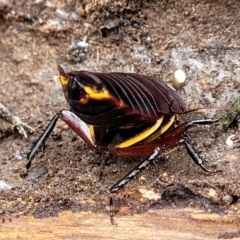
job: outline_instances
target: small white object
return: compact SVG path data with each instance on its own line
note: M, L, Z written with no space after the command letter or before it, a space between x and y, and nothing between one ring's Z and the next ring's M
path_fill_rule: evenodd
M149 42L151 41L151 37L149 36L147 36L146 41Z
M67 13L64 11L60 9L57 9L56 11L59 15L66 16L67 16Z
M5 182L4 181L0 181L0 190L10 190L12 187Z
M89 46L89 43L88 43L84 41L79 41L77 45L79 46L77 47L81 47L84 48Z
M91 28L91 24L87 23L89 22L84 22L83 25L83 27L88 29L90 26Z
M184 71L180 69L179 69L175 71L174 75L175 81L176 81L180 84L183 84L184 83L186 79L186 75Z
M226 143L229 147L233 147L234 145L234 141L231 139L236 136L235 135L232 135L227 138Z
M139 191L142 195L142 197L143 197L150 200L157 200L161 198L161 195L160 194L153 191L154 190L149 190L145 188L140 188L138 189Z
M21 155L19 150L16 150L15 154L15 158L18 160L22 160L23 158Z
M184 84L185 86L186 76L186 75L184 71L180 69L176 70L172 76L172 84L175 89L180 89Z

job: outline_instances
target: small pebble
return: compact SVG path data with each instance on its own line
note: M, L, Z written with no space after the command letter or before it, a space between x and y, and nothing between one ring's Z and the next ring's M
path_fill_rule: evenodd
M15 158L18 160L22 160L23 158L21 155L19 150L16 150L15 154Z
M236 136L235 135L232 135L227 138L226 143L229 147L233 147L234 145L234 141L231 139Z
M223 196L222 201L226 204L230 205L233 201L233 197L231 195L227 194Z
M5 182L4 181L0 181L0 190L10 190L12 187Z
M152 191L154 190L150 190L143 188L139 188L139 192L142 194L142 198L143 197L150 200L157 200L161 198L161 195L159 193Z
M175 89L179 89L183 86L185 85L186 77L186 75L184 71L180 69L179 69L175 71L173 77L173 82L172 84Z
M84 41L79 41L77 45L79 46L77 47L81 47L84 48L89 46L89 43L88 43Z
M44 166L39 166L35 168L30 169L32 170L28 172L27 176L27 180L34 180L39 177L43 175L43 174L47 172L47 168Z

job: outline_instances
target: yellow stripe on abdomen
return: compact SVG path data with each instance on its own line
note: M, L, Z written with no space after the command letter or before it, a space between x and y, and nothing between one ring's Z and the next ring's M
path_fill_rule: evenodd
M145 130L139 134L123 142L116 146L118 148L125 148L133 145L143 140L148 137L156 131L161 125L164 117L162 116L161 118L157 120L155 124L151 127Z
M148 143L154 141L156 139L169 129L173 123L175 119L175 115L173 115L170 119L168 123L162 126L159 130L160 131L157 131L147 138L144 142L144 143Z

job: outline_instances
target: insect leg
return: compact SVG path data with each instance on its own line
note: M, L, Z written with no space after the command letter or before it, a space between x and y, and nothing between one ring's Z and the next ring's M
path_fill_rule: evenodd
M28 161L26 166L27 170L29 167L30 169L31 163L34 158L42 148L43 148L46 141L56 124L56 123L60 116L60 114L59 113L54 116L38 139L33 145L30 151L27 155L27 157Z
M180 138L180 143L183 143L184 144L186 148L188 153L194 162L201 167L204 171L212 173L215 173L215 171L209 170L203 165L204 161L199 154L192 145L189 140L185 137L184 136L181 140Z
M186 137L182 137L179 142L184 144L188 153L194 162L201 167L204 171L208 172L215 173L215 171L209 170L203 165L204 161L203 160L199 154L195 149L190 142ZM198 120L194 120L187 123L185 123L185 125L187 129L192 126L195 125L203 125L212 124L219 121L219 119L214 120L212 119L202 119Z
M190 128L194 126L195 125L203 125L212 124L219 121L219 119L214 120L212 119L201 119L199 120L195 120L188 122L186 122L180 125L171 131L170 131L165 134L164 133L164 138L169 137L178 137L180 141L182 135Z
M156 147L153 152L150 156L150 157L146 159L143 161L129 172L122 178L110 188L110 192L113 193L117 192L120 188L124 186L133 178L139 174L139 172L146 168L155 158L159 153L160 152L160 148L158 147Z
M117 192L120 188L124 186L142 170L148 166L161 151L171 148L180 144L184 144L189 154L195 163L201 167L205 171L214 173L214 171L209 170L204 167L203 162L204 162L198 153L190 143L186 137L183 137L183 134L191 127L198 124L201 125L212 124L218 121L219 119L215 120L211 119L204 119L202 120L196 120L184 123L180 125L171 131L167 133L160 139L151 143L144 144L130 147L126 148L116 148L110 149L110 152L118 156L129 156L133 157L146 156L150 156L133 169L110 188L110 192L113 193Z
M185 123L187 126L198 125L203 125L212 124L219 121L220 118L219 118L215 120L211 119L205 119L195 120Z
M109 200L110 212L110 220L112 225L114 225L114 208L113 199L111 196Z
M88 125L76 116L75 114L68 110L62 110L54 116L38 139L33 145L30 151L27 155L28 161L26 166L28 170L29 167L30 169L31 163L34 158L38 153L43 148L46 141L50 134L53 130L55 126L58 119L60 118L73 130L78 134L89 147L94 149L96 150L100 150L100 149L94 142L91 137L90 131Z
M62 110L60 114L60 118L75 132L76 132L78 136L80 136L83 141L91 148L96 150L100 150L101 148L93 141L90 130L88 125L84 122L77 116L72 112L68 110Z

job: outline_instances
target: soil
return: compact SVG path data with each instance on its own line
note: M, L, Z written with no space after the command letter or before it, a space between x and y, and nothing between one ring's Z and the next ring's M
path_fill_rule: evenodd
M81 1L26 1L0 0L0 50L1 62L0 67L1 77L0 100L27 123L35 129L34 134L28 134L28 138L23 138L17 131L11 132L9 126L1 131L0 148L0 180L7 184L11 189L1 190L0 201L0 218L11 218L27 215L38 217L56 216L64 210L79 211L107 212L109 205L109 188L127 172L139 163L142 159L129 159L117 158L105 152L96 153L88 148L63 122L59 121L47 143L45 150L36 157L29 172L40 175L31 177L26 170L27 155L33 143L40 135L50 119L60 110L68 108L58 78L57 64L61 64L65 71L82 70L109 72L113 71L130 72L154 76L170 84L174 70L181 69L188 75L186 85L179 90L188 109L200 107L231 107L240 95L240 2L231 0L193 1L188 0L182 1L171 0L167 1L110 1L85 0ZM158 158L156 162L114 195L114 205L121 210L119 214L153 211L160 208L178 208L191 206L211 212L224 213L231 211L238 211L240 204L240 181L239 177L240 167L239 157L240 149L226 146L226 138L238 132L236 128L230 129L217 138L214 133L223 120L209 126L197 126L189 130L189 136L205 161L205 165L210 169L217 170L215 174L206 173L194 164L184 147ZM179 122L204 118L217 118L227 111L206 110L199 112L195 112L179 117Z

